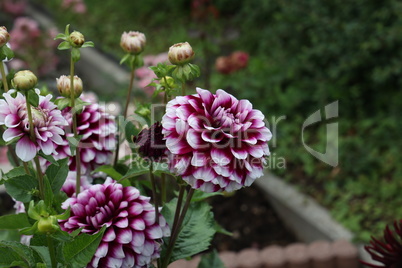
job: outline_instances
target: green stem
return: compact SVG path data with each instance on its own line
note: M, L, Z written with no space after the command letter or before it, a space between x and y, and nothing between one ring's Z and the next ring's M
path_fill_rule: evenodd
M128 107L130 103L131 95L133 87L135 75L135 68L133 68L130 75L129 87L128 88L127 94L125 107L123 115L123 116L125 120L127 116ZM119 152L120 142L120 138L117 139L117 141L114 161L114 165L115 167L118 161Z
M37 143L36 141L36 137L34 131L34 122L33 122L31 106L29 102L28 98L30 91L25 92L27 110L29 125L30 137L31 141L35 144L35 147ZM41 170L38 156L35 156L34 159L38 175L39 193L42 200L46 199L45 198L44 191L44 185L43 174Z
M70 89L71 95L70 97L71 101L71 105L72 119L73 123L72 128L75 140L77 143L75 155L76 163L76 194L77 196L80 192L81 176L81 166L80 153L78 137L77 124L77 111L75 110L75 106L74 85L74 63L72 55L71 54L70 61Z
M2 77L3 85L5 93L6 91L7 93L9 89L7 79L5 72L4 63L2 62L0 62L0 70Z
M182 96L185 96L186 94L185 83L183 80L182 85Z
M150 165L149 173L152 186L153 198L155 209L155 222L158 223L159 223L159 219L158 196L156 187L156 183L155 178L153 172L153 160L152 162L151 160Z
M172 225L171 234L173 234L177 227L178 220L180 215L180 212L182 208L182 203L184 196L184 194L186 186L184 185L180 185L180 187L178 199L175 212L174 220Z
M23 164L24 169L27 174L30 175L30 173L27 162L22 162Z
M162 173L161 176L161 198L162 206L166 201L166 191L167 193L166 184L166 177L165 173Z
M177 239L180 232L180 228L183 222L185 216L190 205L192 197L194 193L194 189L192 188L191 188L188 193L186 200L186 201L178 219L176 228L174 229L173 230L166 252L165 258L163 262L162 268L167 268L168 265L173 251L174 245L175 244Z
M52 268L57 268L57 265L56 256L54 244L52 239L48 234L47 236L47 242L49 250L49 254L50 254Z

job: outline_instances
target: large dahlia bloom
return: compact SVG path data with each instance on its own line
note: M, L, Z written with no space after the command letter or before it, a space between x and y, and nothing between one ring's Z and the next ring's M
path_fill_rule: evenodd
M81 160L81 167L83 173L92 171L97 167L109 163L110 160L116 145L115 135L116 133L116 124L113 116L107 113L104 106L95 102L84 107L81 113L77 115L77 129L78 135L82 137L79 144ZM75 157L72 156L68 141L65 137L63 144L62 142L56 149L58 155L54 158L59 159L69 157L69 166L70 170L75 171L76 169ZM72 119L71 108L67 107L62 111L62 115L67 119L69 125L66 136L69 137L74 137L71 130L72 124ZM83 101L90 101L88 100L84 97Z
M12 90L3 94L4 98L0 100L0 125L5 125L6 129L3 134L3 139L7 142L19 137L16 147L16 154L21 160L26 162L32 160L40 149L46 155L55 154L55 148L63 142L62 136L64 132L63 128L67 123L57 106L51 102L52 95L41 96L39 90L34 91L39 95L39 102L38 108L31 106L36 144L30 138L29 124L25 97L21 93Z
M97 184L82 192L76 197L72 197L66 200L63 204L64 210L71 206L71 214L68 220L59 221L62 230L69 232L82 228L82 233L95 234L105 225L107 226L105 233L99 246L95 254L88 267L116 268L121 267L133 268L147 267L153 259L159 257L161 248L162 238L170 235L170 231L163 216L159 216L159 224L155 220L155 207L149 203L150 198L141 196L139 190L133 187L124 187L109 178L102 184Z
M178 174L194 188L207 192L213 192L222 190L230 192L252 184L254 180L263 174L263 165L265 161L265 156L269 155L269 150L267 142L272 136L270 131L265 127L263 114L258 110L253 109L251 103L247 100L239 100L222 90L218 90L215 94L197 87L197 94L177 97L169 102L162 120L163 131L166 141L166 146L172 154L171 166L174 172Z
M374 238L370 241L370 245L365 246L366 251L370 254L373 260L377 261L381 265L366 263L368 262L361 261L362 264L372 267L377 268L397 268L402 267L402 220L394 221L394 232L388 225L384 231L383 241Z

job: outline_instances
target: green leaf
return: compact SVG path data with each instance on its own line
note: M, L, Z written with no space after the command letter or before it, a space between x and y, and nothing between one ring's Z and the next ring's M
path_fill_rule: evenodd
M54 196L52 189L52 187L46 174L43 178L44 182L44 186L45 204L47 208L51 207L53 202Z
M26 93L28 96L28 101L32 106L37 107L39 104L39 95L34 92L27 91L27 93Z
M154 162L153 165L153 172L155 175L160 177L163 174L172 175L170 176L175 176L175 174L171 172L170 172L169 168L168 163L164 162Z
M85 42L82 46L82 48L89 47L94 47L94 43L92 41L89 41Z
M56 195L60 190L64 183L67 177L69 171L68 162L69 158L65 158L55 162L55 163L50 165L46 170L46 174L50 183L52 192Z
M125 54L122 58L120 62L120 65L124 63L128 62L131 56L131 54L127 53L129 54Z
M42 246L33 246L29 247L32 248L41 258L46 265L46 266L43 267L52 267L51 264L51 260L48 247ZM36 268L38 268L37 266Z
M51 163L54 164L58 165L58 163L54 158L52 155L45 155L41 150L38 154L38 156L39 156L45 159Z
M12 170L8 171L5 175L5 177L10 179L11 178L19 176L26 175L26 171L25 171L24 167L20 166L20 167L13 168Z
M202 256L201 260L197 268L212 268L210 267L217 268L225 268L225 267L222 261L220 260L218 252L215 250L211 252Z
M66 98L58 98L60 99L56 99L54 103L56 104L59 110L62 110L66 108L66 107L70 105L70 99Z
M97 234L91 235L83 233L76 237L73 241L65 243L63 249L64 260L65 259L74 264L79 265L79 267L84 267L90 262L98 247L101 241L104 232L107 226L103 226L101 230Z
M194 203L191 203L185 217L175 245L174 246L172 255L170 262L180 259L187 258L207 249L209 246L215 232L213 213L211 212L211 208L206 202L198 202ZM163 206L162 213L170 227L172 225L177 202L177 197ZM169 242L168 238L164 239L164 243L161 255L162 260L165 256L166 250L166 246Z
M69 42L68 41L64 41L60 43L57 48L59 49L57 50L66 50L71 48L71 46Z
M112 166L108 165L103 165L94 170L92 173L100 172L104 172L105 173L113 179L115 180L119 180L124 176L117 171Z
M37 260L34 255L34 251L29 247L18 242L12 241L0 241L0 267L9 267L18 266L30 268L35 267Z
M119 181L127 179L136 177L140 175L145 174L149 172L149 166L144 165L138 162L139 161L134 161L133 160L132 165L128 171Z
M67 40L67 38L65 34L61 33L59 33L59 35L58 33L54 39L55 40L59 39L66 40Z
M234 236L232 235L234 234L228 231L224 228L217 222L215 220L214 227L217 233L219 233L230 236Z
M0 229L4 230L19 229L27 227L30 227L31 225L28 220L27 214L25 213L20 213L18 214L13 214L5 215L0 217Z
M13 58L14 57L14 53L9 47L5 45L5 46L2 47L3 52L7 59L9 60Z
M6 181L5 182L5 186L8 194L17 200L22 202L25 203L29 202L32 198L33 193L36 188L38 187L38 183L36 178L32 176L28 175L21 175L23 176L18 176L11 178Z
M195 191L192 197L191 201L194 202L198 202L206 199L210 197L219 195L223 195L223 193L222 192L218 192L208 193L198 190L195 190Z
M79 61L80 57L80 52L79 48L72 48L71 53L72 58L73 62L75 62Z
M69 30L70 24L67 24L65 28L65 32L64 35L68 37L70 35L70 31Z
M128 121L125 126L125 137L129 144L132 144L133 142L132 137L138 135L140 131L140 130L136 128L132 122Z

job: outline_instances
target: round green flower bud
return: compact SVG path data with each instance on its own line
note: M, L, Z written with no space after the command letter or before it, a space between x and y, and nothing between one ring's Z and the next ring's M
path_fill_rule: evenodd
M70 76L61 75L60 78L56 78L58 91L59 91L60 95L64 97L69 98L74 97L72 98L77 98L82 94L83 90L83 85L82 81L79 77L75 75L74 78L74 88L73 92L71 92L70 87L71 83L70 78Z
M129 32L124 32L121 37L121 40L120 45L123 50L128 53L136 55L140 54L144 49L146 44L146 38L144 34L140 32L136 31L131 31Z
M173 78L169 76L165 76L164 78L160 79L160 83L163 87L168 88L174 88L176 86L175 83L174 79Z
M56 217L52 216L50 216L46 218L41 218L38 222L38 231L41 233L46 234L53 233L56 231L57 227L57 221Z
M168 54L168 58L171 63L175 65L183 65L191 61L194 57L195 53L192 48L190 44L187 42L183 42L185 43L178 43L170 47Z
M0 47L4 46L5 45L6 45L10 38L10 36L5 26L1 26L0 29Z
M77 31L73 31L70 35L71 45L74 47L79 48L84 44L85 40L84 35L81 33Z
M24 70L16 73L13 78L12 83L15 89L22 91L28 91L34 88L36 85L38 81L37 77L30 71L28 70Z

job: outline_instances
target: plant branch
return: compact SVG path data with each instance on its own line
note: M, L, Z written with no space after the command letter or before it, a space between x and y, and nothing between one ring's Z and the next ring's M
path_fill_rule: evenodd
M0 70L2 78L4 90L6 92L8 92L9 89L7 79L5 72L4 63L2 62L0 62Z

